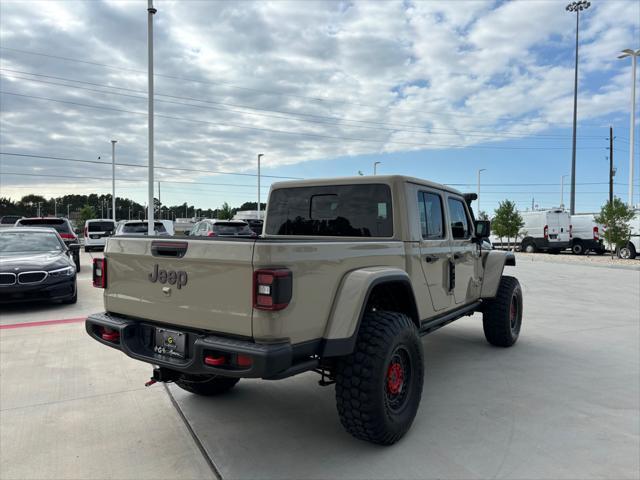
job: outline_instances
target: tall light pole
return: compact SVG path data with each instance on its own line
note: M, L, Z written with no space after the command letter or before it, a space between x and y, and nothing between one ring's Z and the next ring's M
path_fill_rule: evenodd
M566 175L562 175L561 178L561 197L560 208L563 208L564 206L564 178L569 176L568 174Z
M154 106L153 102L154 96L153 50L153 16L157 11L153 6L153 0L148 0L148 95L148 206L148 236L154 235L154 145Z
M481 172L486 171L486 169L478 169L477 176L477 199L478 215L479 215L481 210L480 207L480 188Z
M53 198L54 204L54 217L57 217L57 202L55 197Z
M571 185L570 213L572 216L575 212L575 182L576 160L576 146L577 124L577 99L578 77L578 50L579 28L579 12L585 10L590 7L590 2L582 0L579 1L574 1L566 6L566 11L573 13L576 13L576 31L575 54L574 88L573 130L572 151Z
M113 220L116 221L116 207L115 186L115 144L118 142L115 140L111 140L112 148L112 210Z
M41 202L37 202L37 216L40 217L41 217Z
M260 200L260 188L261 190L260 181L261 174L260 169L260 164L261 158L265 155L261 153L257 156L258 163L257 182L257 196L258 200L257 203L257 207L258 219L260 219L260 213L261 209Z
M620 59L632 56L632 77L631 100L630 129L629 140L630 138L629 155L629 173L628 196L628 205L633 208L633 192L634 170L634 148L635 144L634 140L635 128L635 99L636 77L636 73L637 57L640 56L640 49L634 51L631 49L626 49L622 51L623 55L617 56Z
M377 165L382 163L379 161L375 161L373 167L374 167L373 172L374 176L377 175Z
M71 218L70 217L70 204L67 204L67 219Z

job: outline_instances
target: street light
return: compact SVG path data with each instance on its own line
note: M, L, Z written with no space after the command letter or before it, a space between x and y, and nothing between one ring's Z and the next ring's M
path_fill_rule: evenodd
M115 144L118 142L115 140L111 140L112 148L112 208L113 220L116 221L116 207L115 186Z
M258 162L257 183L257 190L258 196L257 209L258 219L260 219L260 212L261 208L260 201L260 171L260 159L265 155L261 153L257 155Z
M561 197L560 208L564 208L564 178L569 176L568 174L566 175L562 175L561 178Z
M154 213L153 209L154 203L154 112L154 86L153 51L153 16L157 11L153 6L153 0L148 0L148 29L147 33L148 47L148 201L149 207L147 208L148 228L148 237L155 235L154 224Z
M625 49L619 57L617 58L622 59L630 56L632 59L632 77L631 100L630 128L629 167L628 201L629 206L633 208L633 191L634 169L634 148L635 144L634 140L635 126L635 101L636 73L637 57L640 56L640 49L635 51L631 49Z
M575 59L574 92L573 126L572 155L571 184L570 215L575 214L575 181L576 159L576 145L577 123L577 99L578 77L578 49L579 27L579 13L584 10L588 9L591 3L587 1L581 0L579 1L574 1L566 6L566 11L573 13L576 13L576 36Z
M481 210L480 207L480 184L481 172L486 171L486 169L479 169L477 173L477 199L478 215L479 215Z
M377 165L382 163L380 161L376 161L375 163L374 161L374 173L373 171L374 177L377 173Z

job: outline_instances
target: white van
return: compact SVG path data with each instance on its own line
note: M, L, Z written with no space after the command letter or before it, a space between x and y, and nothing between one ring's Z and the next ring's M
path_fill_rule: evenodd
M108 219L90 219L85 222L84 229L84 246L85 252L97 249L104 249L106 242L106 238L107 238L113 235L116 229L116 224L114 220Z
M640 252L640 210L636 210L634 216L629 223L631 230L631 236L627 245L617 249L617 254L619 258L628 259L634 259Z
M563 209L555 209L526 212L520 212L524 222L524 225L520 232L521 241L520 246L521 251L532 253L538 251L546 251L550 253L557 253L564 249L571 247L572 231L570 214Z
M592 252L599 254L604 254L606 250L601 236L604 232L604 226L595 222L595 214L576 214L571 216L571 231L572 233L571 248L574 254L582 254Z

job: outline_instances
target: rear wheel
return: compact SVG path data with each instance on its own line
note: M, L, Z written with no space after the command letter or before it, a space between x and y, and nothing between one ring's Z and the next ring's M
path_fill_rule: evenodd
M636 252L635 248L633 244L629 242L626 246L620 247L617 250L617 256L622 259L634 259L636 256Z
M522 244L522 251L528 253L535 253L537 250L536 246L534 242L530 240L524 240Z
M497 294L495 298L488 301L483 313L483 328L487 341L494 346L509 347L516 343L521 329L523 305L522 291L519 283L516 278L504 275L501 279Z
M239 378L219 376L217 375L187 375L185 374L175 381L176 385L188 392L204 396L211 396L221 394L226 392L235 386L239 382Z
M421 398L424 371L422 346L415 327L410 318L401 313L384 311L373 311L366 314L362 321L354 353L340 359L336 368L336 403L341 422L345 429L356 438L383 445L390 445L399 440L409 429L416 414Z
M575 241L572 246L572 252L577 255L581 255L585 253L584 248L584 247L581 241Z

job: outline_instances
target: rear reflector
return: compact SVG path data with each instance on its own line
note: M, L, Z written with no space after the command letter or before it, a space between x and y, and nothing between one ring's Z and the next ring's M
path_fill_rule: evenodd
M68 233L60 233L60 237L64 239L76 239L76 237L74 234Z
M236 362L237 366L242 367L249 367L253 364L252 359L250 356L238 354L236 360Z
M114 330L107 327L99 327L99 333L101 338L106 341L113 342L115 343L120 341L120 335L119 331Z
M546 225L544 226L543 235L546 240L547 238L548 240L548 225Z
M207 355L204 358L204 363L211 366L221 366L225 364L227 359L223 356L219 356Z
M262 310L276 311L286 308L291 300L292 294L292 272L285 268L276 268L274 269L262 269L254 271L254 308Z
M93 258L93 286L97 288L106 288L107 284L107 262L105 258Z
M599 240L599 230L598 226L594 226L593 229L593 239L595 240Z

